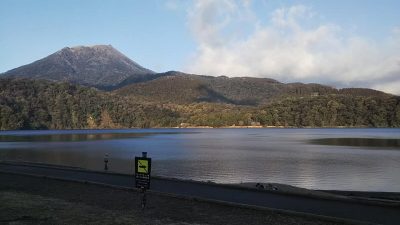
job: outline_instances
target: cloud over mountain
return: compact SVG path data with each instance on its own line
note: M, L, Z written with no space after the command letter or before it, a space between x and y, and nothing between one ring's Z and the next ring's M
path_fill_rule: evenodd
M269 15L268 23L263 22L252 9L250 1L224 0L220 1L208 0L196 1L188 11L188 24L197 43L197 50L190 61L186 68L188 72L215 75L268 77L284 81L316 82L328 84L340 87L369 87L396 94L400 94L400 54L400 28L394 28L391 35L380 41L372 40L361 36L351 35L338 25L333 23L316 23L318 12L314 12L310 7L300 5L278 8Z

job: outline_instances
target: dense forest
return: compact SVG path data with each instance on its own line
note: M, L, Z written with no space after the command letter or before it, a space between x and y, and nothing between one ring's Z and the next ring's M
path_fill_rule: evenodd
M0 129L4 130L17 129L68 129L101 128L138 127L154 127L175 126L180 115L167 109L161 108L154 104L150 104L138 103L134 98L128 97L123 97L99 91L93 88L83 87L66 83L54 83L47 81L40 80L12 79L0 79Z
M400 127L400 97L370 97L347 95L328 95L324 96L301 98L288 98L265 107L257 116L258 120L263 124L268 124L278 126L311 127L335 127L339 126L350 127Z
M378 94L374 95L368 94L361 89L354 90L332 91L322 95L286 95L267 101L269 103L252 106L221 102L201 102L181 103L167 102L145 99L141 96L130 95L124 96L114 92L105 92L92 88L66 83L58 83L40 80L14 79L0 79L0 130L25 129L80 129L103 128L128 128L194 126L209 126L213 127L238 126L269 126L302 127L400 127L400 98L396 96Z
M289 83L282 83L272 79L266 78L240 77L233 77L231 78L223 76L215 77L190 74L186 74L174 71L170 71L159 76L159 77L149 81L132 83L113 91L120 95L139 97L146 101L179 104L186 104L203 102L253 106L265 105L287 97L296 97L323 96L335 94L340 95L387 97L392 96L383 92L371 89L361 88L350 88L338 89L328 86L319 84Z

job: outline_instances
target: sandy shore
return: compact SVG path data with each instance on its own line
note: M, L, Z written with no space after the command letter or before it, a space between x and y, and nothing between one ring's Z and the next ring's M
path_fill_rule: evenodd
M395 204L400 205L400 192L379 192L357 191L351 191L329 190L315 190L307 189L289 185L276 183L258 183L251 182L247 183L234 184L237 186L256 189L261 190L278 192L286 194L294 194L298 195L311 196L321 198L347 199L354 199L379 202L385 202L391 204Z
M148 206L143 212L140 206L140 194L136 192L94 185L41 178L0 173L0 224L142 224L168 224L172 225L211 224L309 224L344 224L330 221L320 217L301 216L274 211L231 206L220 204L179 198L153 193L148 195Z

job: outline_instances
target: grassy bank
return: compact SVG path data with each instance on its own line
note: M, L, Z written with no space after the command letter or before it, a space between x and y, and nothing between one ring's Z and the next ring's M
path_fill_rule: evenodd
M142 224L183 224L187 225L194 224L292 224L340 224L324 220L318 217L305 217L271 211L229 206L224 205L177 198L158 194L148 194L148 206L143 212L140 207L140 193L93 185L24 176L11 175L0 173L0 220L0 224Z

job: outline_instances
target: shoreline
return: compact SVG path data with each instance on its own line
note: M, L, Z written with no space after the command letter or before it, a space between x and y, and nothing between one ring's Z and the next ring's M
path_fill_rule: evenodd
M378 203L378 204L387 202L388 204L392 205L394 204L400 206L400 192L370 191L339 190L335 190L329 189L330 190L318 189L309 189L281 183L256 182L234 183L217 183L209 181L201 181L189 179L182 179L170 177L156 176L152 176L153 179L182 183L189 183L197 185L205 185L209 186L222 187L260 192L267 192L288 195L309 197L319 199L328 199L342 201L358 201L362 203ZM46 169L67 170L69 171L84 172L96 174L106 174L118 176L129 177L133 174L128 174L109 171L108 172L85 169L84 168L50 164L24 161L4 161L0 160L0 164L11 165L17 165L31 167L37 167Z
M61 131L65 130L67 131L82 130L86 131L95 130L137 130L160 129L400 129L400 127L368 127L364 126L360 127L356 126L336 126L332 127L328 126L320 127L313 127L309 126L305 127L283 126L223 126L219 127L205 126L175 126L171 127L148 127L144 128L138 127L133 127L127 128L129 127L109 128L87 128L65 129L28 129L6 130L0 130L0 132L11 131Z
M275 128L284 129L399 129L400 127L375 127L359 126L361 127L355 126L328 126L320 127L306 126L302 127L288 126L277 126L267 125L245 126L233 125L231 126L222 126L218 127L208 126L186 126L164 127L142 128L125 128L128 129L173 129L171 128L180 129L230 129L228 128L237 129L246 129L250 128L259 129L277 129Z
M352 199L372 201L393 203L397 203L400 207L400 192L369 191L362 191L340 190L309 189L280 183L264 183L248 182L250 183L233 184L235 185L257 189L261 190L274 191L279 191L283 193L292 194L296 194L315 197L320 198L331 198L336 199L341 198L344 200L348 199Z
M16 222L20 221L44 224L127 224L206 225L230 224L235 225L259 224L294 225L303 224L318 225L327 224L331 225L348 224L361 224L348 220L312 215L305 215L260 208L225 204L217 202L204 201L191 198L183 198L152 192L147 193L147 205L144 211L140 206L141 194L135 191L119 189L87 183L79 183L39 177L32 177L0 173L1 180L0 187L0 214L1 222Z
M174 216L182 207L187 210L187 204L194 207L184 215L179 214L188 220L188 215L204 210L209 210L213 206L223 207L222 211L211 210L212 213L217 213L219 219L223 218L224 222L210 223L206 224L249 224L249 220L242 220L242 215L231 221L223 217L232 217L232 210L239 210L233 215L237 216L242 210L246 210L278 213L288 218L293 216L310 219L311 221L299 223L297 218L295 224L312 224L316 221L320 224L325 224L329 221L339 225L345 222L363 221L384 224L397 224L389 221L400 221L400 216L397 211L400 207L400 201L384 201L373 199L358 199L330 194L317 195L312 190L307 193L296 193L289 190L285 191L278 183L271 186L277 186L278 190L270 190L254 188L254 183L245 183L251 187L232 185L224 185L206 182L186 181L175 179L153 178L151 188L148 192L149 197L160 196L170 199L162 201L173 205L164 206L158 203L148 208L160 207L155 213L164 208L172 210L168 217ZM81 187L72 193L73 198L83 198L90 194L94 194L90 201L101 201L107 198L116 201L117 206L121 204L131 204L130 207L137 208L140 203L137 198L136 203L127 202L127 197L116 198L113 193L110 197L105 196L113 190L140 194L139 190L135 188L133 176L109 172L91 171L70 168L26 165L0 163L0 170L0 199L2 194L2 189L11 187L12 192L18 191L18 187L23 192L34 190L43 192L46 196L55 192L59 194L58 198L63 198L72 189L68 186L77 186ZM83 190L89 186L110 190L99 192L92 190L87 193ZM252 224L293 224L289 222L267 222ZM59 188L53 187L48 183L64 183ZM210 217L208 213L202 213L198 216L202 219ZM208 204L205 208L198 209L199 204ZM245 213L249 217L254 219L253 214ZM355 210L361 214L351 214ZM186 203L179 203L175 201L185 201ZM196 222L192 225L204 224ZM14 184L18 186L10 187ZM164 222L160 224L169 224ZM176 225L181 223L172 223ZM184 223L188 225L192 223Z
M152 175L152 178L157 179L181 182L186 182L209 185L223 186L242 189L262 191L275 191L287 194L298 194L308 196L314 195L317 196L326 196L330 197L345 196L353 197L361 196L369 198L400 200L400 191L384 191L352 190L318 189L310 189L283 183L265 182L253 182L231 183L220 183L211 181L207 181L188 179L182 179L180 178ZM64 170L81 171L92 173L106 174L122 176L131 176L133 174L110 171L106 172L79 167L36 162L17 160L0 160L0 164L11 165L17 165L39 167ZM257 186L258 183L264 186L263 188ZM278 188L274 190L274 186Z

